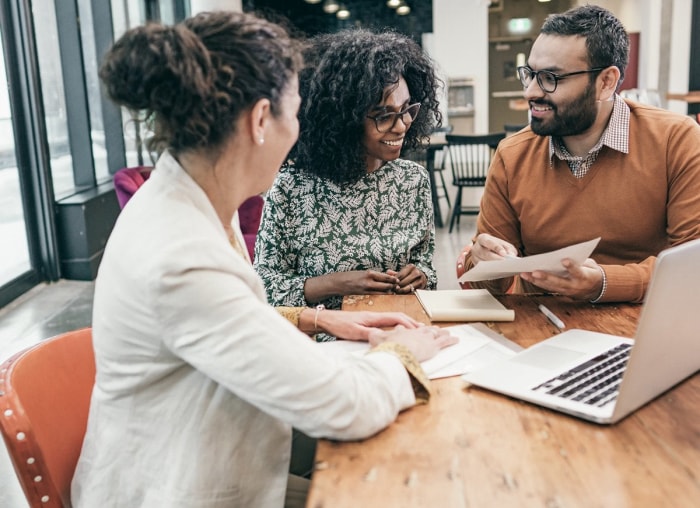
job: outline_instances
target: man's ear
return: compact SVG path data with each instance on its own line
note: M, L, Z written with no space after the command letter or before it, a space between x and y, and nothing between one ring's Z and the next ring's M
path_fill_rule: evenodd
M609 66L601 71L600 76L600 87L598 100L605 101L612 100L612 97L619 85L621 73L617 66Z
M271 104L268 98L264 98L259 100L252 106L249 121L249 127L253 143L260 145L264 144L266 130L267 130L271 117Z

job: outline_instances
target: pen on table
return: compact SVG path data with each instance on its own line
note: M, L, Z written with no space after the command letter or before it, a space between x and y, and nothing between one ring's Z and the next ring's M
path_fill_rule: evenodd
M565 325L560 318L553 313L544 305L540 304L538 307L541 312L556 326L560 329L564 329Z

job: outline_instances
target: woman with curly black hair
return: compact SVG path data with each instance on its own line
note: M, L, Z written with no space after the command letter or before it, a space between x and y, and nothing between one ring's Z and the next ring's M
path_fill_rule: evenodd
M432 130L442 122L436 94L440 85L431 60L412 39L394 32L375 32L365 29L352 29L313 37L305 53L306 66L300 75L300 136L290 155L290 163L282 170L268 194L256 245L255 266L265 284L269 302L278 305L322 304L333 309L339 307L345 294L408 293L420 288L434 289L438 281L433 267L434 235L433 212L428 174L421 165L399 158L402 150L416 148L427 141Z

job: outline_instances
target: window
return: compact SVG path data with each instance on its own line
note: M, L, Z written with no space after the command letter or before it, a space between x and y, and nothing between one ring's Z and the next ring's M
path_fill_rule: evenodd
M36 42L39 64L45 121L51 159L51 170L54 194L58 196L70 194L76 187L73 172L73 162L70 145L63 75L55 9L53 0L33 0L32 5L33 17L35 25Z
M14 129L8 91L8 84L1 37L0 39L0 244L4 245L0 250L0 286L4 285L27 271L31 268L28 246L28 241L17 161L15 156Z

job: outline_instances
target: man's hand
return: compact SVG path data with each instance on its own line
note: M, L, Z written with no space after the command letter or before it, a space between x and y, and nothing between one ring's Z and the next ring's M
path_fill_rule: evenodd
M504 257L517 257L519 253L513 245L505 241L488 234L482 233L477 236L471 248L471 258L474 266L481 261L502 259Z
M595 300L601 293L603 282L603 276L600 267L593 259L589 258L582 264L576 264L570 258L562 259L562 265L567 271L566 276L559 276L549 272L541 271L520 274L521 278L549 292L560 294L580 300Z

